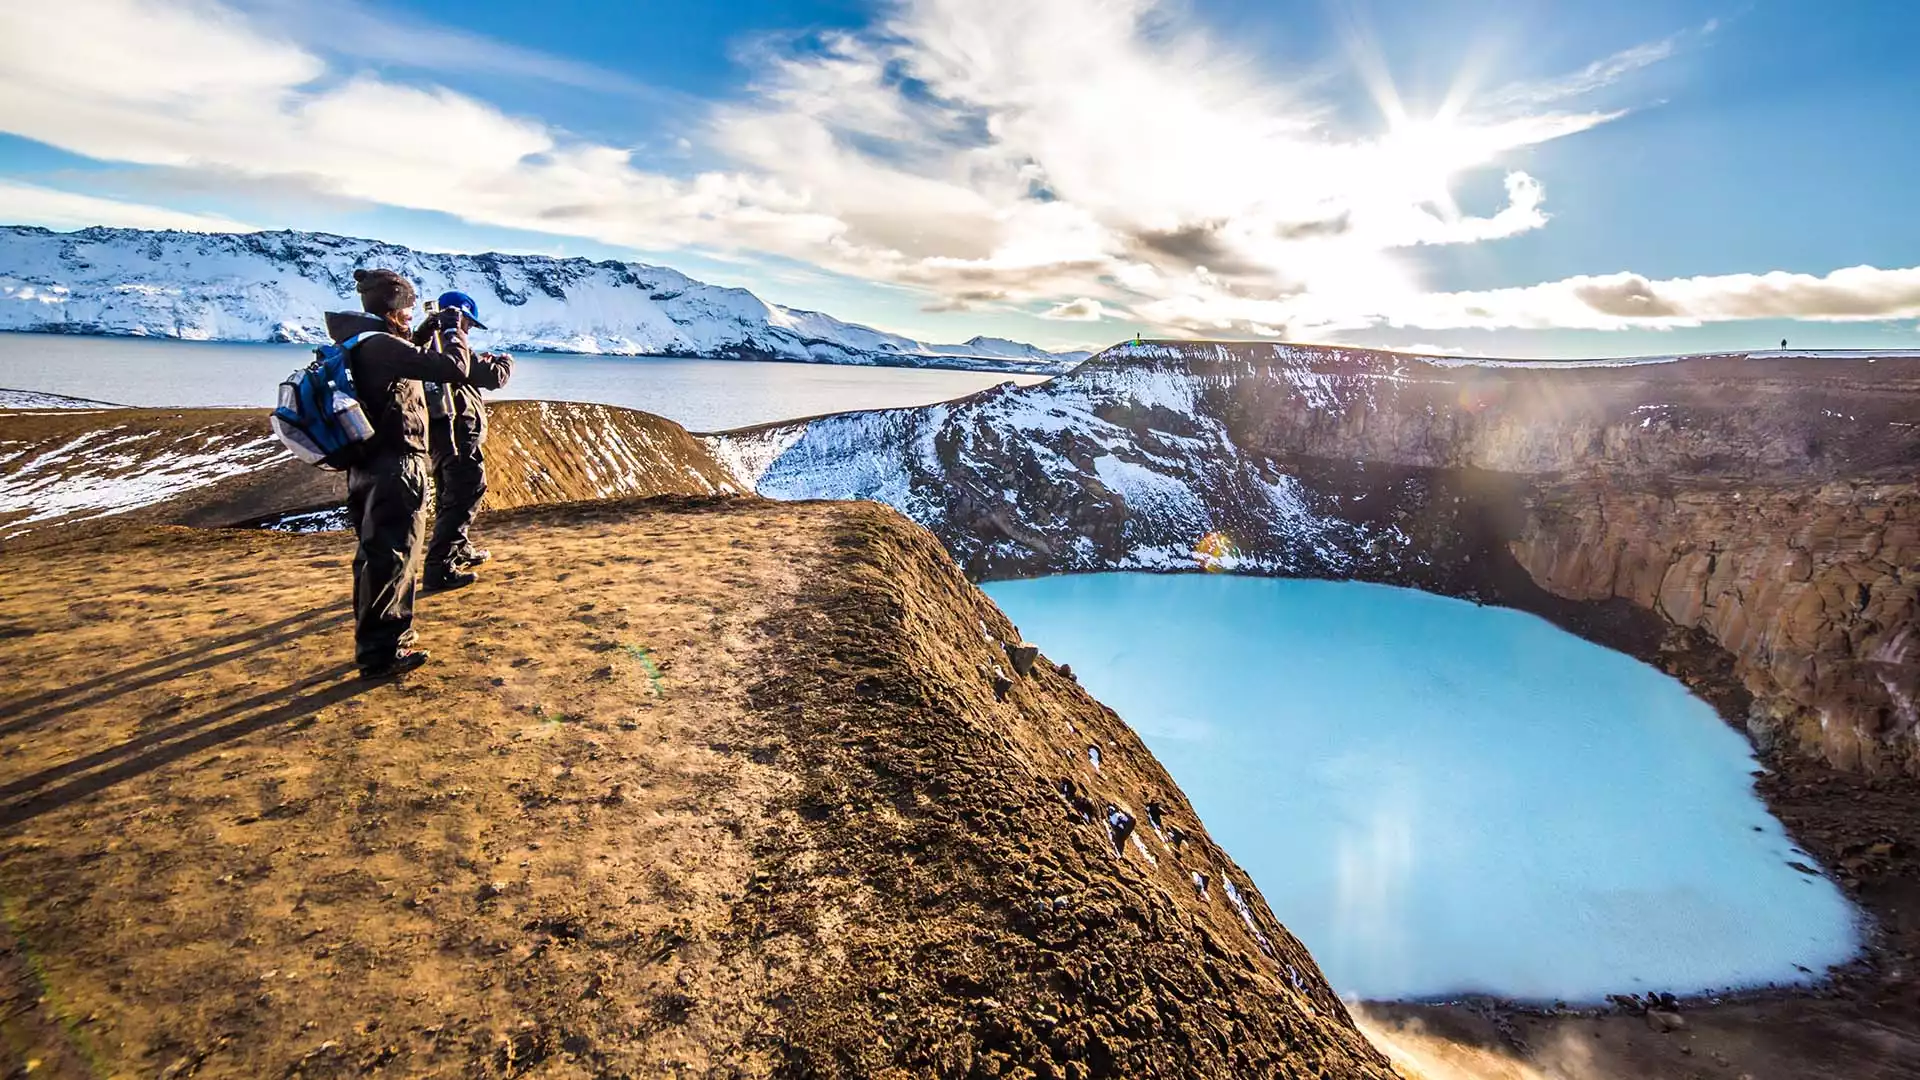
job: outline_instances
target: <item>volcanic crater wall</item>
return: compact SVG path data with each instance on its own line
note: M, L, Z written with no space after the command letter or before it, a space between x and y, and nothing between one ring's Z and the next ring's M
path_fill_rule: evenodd
M1122 346L1041 387L1002 387L959 402L743 430L712 439L717 454L763 494L778 497L874 498L893 504L935 531L972 575L987 578L1120 568L1174 570L1208 567L1263 574L1361 579L1404 585L1535 611L1591 638L1665 666L1691 683L1766 747L1797 750L1851 770L1920 773L1920 355L1740 354L1574 364L1479 362L1319 347L1190 343Z
M120 521L215 527L262 520L303 511L335 508L345 504L345 474L313 468L292 459L269 432L265 409L106 409L0 410L0 540L55 528ZM663 495L701 495L743 493L730 470L678 424L651 414L600 404L505 400L490 404L488 508L498 510L571 501Z

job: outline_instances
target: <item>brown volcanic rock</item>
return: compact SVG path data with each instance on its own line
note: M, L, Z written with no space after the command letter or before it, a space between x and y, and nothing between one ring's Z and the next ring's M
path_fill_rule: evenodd
M1511 545L1516 558L1549 591L1590 601L1618 597L1658 613L1678 628L1703 631L1734 657L1734 674L1755 700L1747 726L1763 747L1783 743L1850 770L1920 773L1920 743L1913 736L1920 712L1920 494L1912 485L1831 483L1813 489L1718 485L1656 495L1589 481L1543 490L1526 532Z
M366 684L351 677L346 536L124 527L0 554L0 885L9 932L0 940L0 1060L39 1076L509 1076L1390 1078L1316 968L1132 731L1042 658L997 702L989 681L1019 634L924 532L883 506L712 499L577 505L504 514L488 527L494 560L478 585L422 600L420 630L435 662L399 681ZM1139 823L1116 849L1107 807Z

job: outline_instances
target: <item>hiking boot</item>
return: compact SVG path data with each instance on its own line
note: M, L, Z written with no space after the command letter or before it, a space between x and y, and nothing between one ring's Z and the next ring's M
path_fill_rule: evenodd
M487 550L468 547L454 555L451 561L457 566L471 567L485 563L491 559L491 553Z
M428 661L430 654L424 650L397 648L392 655L367 665L363 665L360 670L360 678L369 680L389 678L414 670Z
M429 593L461 588L477 582L478 574L451 566L430 568L425 574L422 590Z

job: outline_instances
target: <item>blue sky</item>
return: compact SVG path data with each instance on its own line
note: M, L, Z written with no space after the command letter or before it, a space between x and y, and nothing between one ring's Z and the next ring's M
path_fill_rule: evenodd
M1908 191L1919 170L1920 6L1906 2L1413 0L832 0L705 3L474 0L457 6L396 0L76 0L0 11L0 218L29 223L328 229L426 247L643 259L883 328L946 341L988 332L1056 346L1096 345L1132 335L1274 336L1513 355L1598 355L1762 346L1920 347L1920 220Z

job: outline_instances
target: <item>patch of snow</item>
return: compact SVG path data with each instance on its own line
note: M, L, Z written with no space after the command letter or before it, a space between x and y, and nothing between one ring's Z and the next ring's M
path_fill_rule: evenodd
M282 515L263 524L261 528L272 531L300 534L306 534L331 531L352 531L353 525L346 507L336 507L322 510Z
M55 519L86 520L129 512L235 476L246 474L288 457L278 440L269 435L229 441L210 449L182 450L192 436L176 439L156 432L130 428L110 427L87 433L67 443L33 456L16 470L0 476L0 516L17 515L0 527L0 536L20 535L33 525Z
M121 406L103 402L37 391L0 388L0 410L95 410L120 408Z

